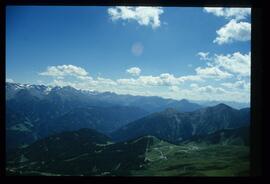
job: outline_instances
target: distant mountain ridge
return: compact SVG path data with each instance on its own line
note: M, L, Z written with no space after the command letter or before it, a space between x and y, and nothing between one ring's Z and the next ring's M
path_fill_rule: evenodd
M231 101L213 100L205 101L207 100L202 101L204 100L191 100L191 102L198 104L204 107L214 106L219 104L222 103L226 104L227 105L236 109L250 108L250 103L246 102L237 102Z
M113 132L112 132L111 136L114 140L119 141L129 140L130 139L145 135L151 135L167 141L175 143L185 139L187 139L195 135L206 135L224 129L237 128L249 125L250 121L250 113L248 109L238 110L232 108L224 104L219 104L219 105L212 107L203 108L196 111L190 112L179 112L171 108L161 112L151 114L136 121L132 122Z
M64 131L72 131L77 130L83 128L91 128L104 133L108 133L117 129L131 121L138 119L144 116L150 114L145 111L139 108L135 107L114 106L108 107L89 106L87 107L83 107L74 109L63 115L56 118L49 122L44 125L41 133L47 132L43 135L47 135L57 133Z
M49 94L52 90L57 93L58 90L61 94L61 90L62 91L84 95L84 98L88 98L93 97L101 101L114 104L122 105L137 106L144 102L143 104L147 111L151 112L163 110L165 108L173 107L174 108L179 108L178 110L182 111L192 111L202 107L214 106L223 103L237 109L247 108L251 105L248 103L241 102L223 101L218 101L210 100L212 101L194 100L189 100L183 99L181 100L165 99L160 97L152 96L141 96L125 95L121 95L110 92L102 92L81 90L77 90L69 86L60 87L56 86L57 87L49 86L32 84L23 84L6 82L6 99L8 100L14 97L14 93L15 94L22 89L26 89L30 91L32 95L33 95L39 98L42 98ZM180 101L182 105L176 103ZM158 106L164 106L162 109ZM180 108L184 108L182 110Z
M175 108L180 111L185 112L196 110L202 107L196 103L192 103L185 99L179 100L167 99L155 96L144 96L122 95L109 92L104 92L88 91L78 90L69 86L61 87L51 87L43 85L35 85L11 83L6 82L6 100L8 100L16 98L16 94L21 91L27 91L30 96L36 97L41 100L45 99L48 100L52 99L58 101L60 100L65 101L67 100L72 101L77 101L77 103L87 103L87 105L98 106L109 106L113 105L132 106L138 107L145 110L149 112L155 112L163 110L170 107Z

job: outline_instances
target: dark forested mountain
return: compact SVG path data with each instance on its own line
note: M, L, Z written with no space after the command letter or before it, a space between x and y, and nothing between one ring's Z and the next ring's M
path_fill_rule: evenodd
M237 145L244 145L248 146L250 143L249 139L250 137L250 127L239 127L241 128L229 129L223 129L210 134L204 135L195 135L190 138L186 140L180 141L181 144L195 143L214 144L219 144L226 145L224 144Z
M238 128L240 127L249 125L250 121L250 113L249 108L247 108L239 110L234 109L227 105L223 104L221 104L211 107L203 108L199 110L192 113L193 117L194 118L199 122L197 127L196 134L199 134L197 135L212 133L218 130L232 128Z
M23 114L22 112L18 112L11 109L7 110L6 117L6 126L7 150L10 150L19 146L23 146L33 142L38 139L57 133L64 131L68 131L77 130L83 128L92 128L97 130L101 132L108 133L130 122L140 118L148 114L147 112L139 108L135 107L125 107L121 106L103 107L89 106L87 107L75 108L67 112L60 115L55 115L47 118L43 116L36 116L29 114ZM35 112L38 110L38 106L36 109L31 112Z
M129 175L131 170L140 168L144 162L145 157L144 157L147 147L153 143L153 137L144 137L126 142L113 144L108 137L90 129L81 129L73 132L65 132L37 141L28 147L21 149L8 157L8 172L19 172L29 174L41 174L54 175L52 174L70 175Z
M248 125L250 121L249 113L249 109L237 110L232 108L224 104L220 104L216 106L204 108L193 112L179 112L172 108L161 112L151 114L147 116L135 121L128 124L122 127L111 134L112 138L117 141L121 141L130 139L145 135L152 135L170 142L177 142L182 140L187 139L194 135L204 135L216 132L216 131L224 129L237 128Z
M144 136L124 142L114 143L106 136L91 129L81 129L77 131L67 132L63 132L37 141L26 148L18 149L15 153L8 155L6 171L8 175L45 175L50 176L73 175L93 175L100 176L104 175L117 176L126 176L130 175L139 176L161 176L165 174L168 176L185 176L189 175L200 176L206 176L217 175L221 176L225 175L235 176L248 175L248 148L238 141L238 143L230 141L232 137L242 139L241 137L247 129L241 129L235 131L229 130L219 132L224 134L218 142L215 133L208 135L204 138L194 137L189 140L178 145L172 144L152 136ZM208 144L210 142L215 144Z
M135 107L114 106L108 107L89 106L89 107L76 108L63 115L56 118L48 122L41 125L41 130L40 134L45 136L53 133L57 133L63 131L68 131L77 130L83 128L90 128L100 131L98 132L108 133L119 128L124 125L130 122L140 118L148 114L147 112L139 108Z
M130 123L116 131L111 134L111 136L114 140L119 141L127 140L146 135L152 135L165 140L172 142L183 139L189 138L192 134L193 127L188 118L189 114L185 113L181 114L174 109L170 108L158 113L154 113L135 121Z

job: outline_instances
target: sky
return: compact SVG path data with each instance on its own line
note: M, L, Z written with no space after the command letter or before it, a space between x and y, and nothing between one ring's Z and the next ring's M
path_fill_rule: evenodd
M133 7L57 6L8 6L6 10L6 81L31 84L41 84L55 86L71 86L77 89L114 92L120 94L125 94L151 96L160 96L166 98L200 100L223 100L241 102L250 102L250 71L251 23L250 19L251 13L251 8L215 8L199 7L195 8L181 7Z

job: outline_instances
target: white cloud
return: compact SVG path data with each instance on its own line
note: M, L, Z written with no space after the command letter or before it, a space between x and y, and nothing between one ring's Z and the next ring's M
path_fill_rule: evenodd
M75 77L81 80L92 80L94 79L90 76L82 76L78 75Z
M216 16L221 17L225 17L227 19L234 19L238 20L245 19L249 16L250 16L251 12L251 8L218 8L210 7L208 8L204 8L204 10L205 12L214 14Z
M162 73L164 74L160 74L159 78L162 80L162 84L165 85L171 86L172 85L179 85L181 81L172 74L166 73Z
M150 75L148 76L141 76L137 79L129 78L131 79L119 79L116 81L120 84L127 85L146 86L161 86L165 84L163 80L158 76L154 76Z
M141 76L136 79L132 78L126 79L119 79L116 81L120 84L125 85L147 86L175 86L180 85L185 82L188 81L203 81L203 79L199 76L195 75L191 75L176 77L172 74L168 73L163 73L157 76L147 75L149 76Z
M181 82L190 81L204 81L201 76L197 75L185 75L187 76L182 76L177 79Z
M137 85L138 84L136 79L130 78L128 79L118 79L116 80L118 84L125 85Z
M120 84L125 85L130 85L143 86L141 85L146 86L162 86L164 84L162 80L159 76L154 76L150 75L148 76L140 76L140 77L136 79L132 78L128 79L119 79L116 81Z
M170 86L169 89L171 92L179 92L180 90L178 86Z
M141 72L141 69L138 67L134 67L127 69L126 72L134 76L139 76Z
M232 19L231 21L222 27L218 30L216 32L218 36L216 38L213 42L218 44L221 45L227 43L231 43L234 41L249 41L251 37L251 24L248 22L236 22L236 20Z
M110 8L108 9L108 13L113 21L118 20L134 20L140 25L146 26L150 26L154 29L160 26L161 25L159 17L163 13L163 9L160 7L136 7L122 6L118 6L116 7Z
M60 65L56 66L50 66L46 68L48 69L44 72L39 73L39 75L47 76L56 77L59 79L63 79L64 76L74 76L80 78L82 78L87 77L88 73L82 68L77 66L71 65Z
M226 87L231 90L243 90L250 91L250 82L247 82L243 80L239 81L237 81L233 83L232 82L222 83L221 84L221 85Z
M103 84L108 85L116 85L118 84L114 81L110 79L99 77L98 76L96 82L97 80L98 84L105 85Z
M143 52L144 48L142 44L139 42L135 43L134 43L131 48L131 52L136 56L140 56Z
M213 78L222 79L234 77L237 77L238 80L241 80L242 77L250 77L251 67L251 57L250 52L246 54L243 54L239 52L234 52L236 53L224 55L220 54L220 55L216 54L208 60L212 62L210 62L206 63L208 67L197 67L195 70L197 75L194 76L198 76L201 78ZM236 74L237 76L233 75Z
M151 76L140 76L137 81L137 84L140 85L146 85L155 86L159 86L163 85L163 83L162 79L158 76L153 76L149 75Z
M204 8L204 12L211 13L216 16L223 17L231 21L229 21L229 22L218 30L216 32L218 36L217 36L213 42L218 44L221 45L227 43L231 43L235 41L249 41L251 38L251 25L249 22L245 22L239 21L249 17L251 13L251 8Z
M218 67L212 66L214 67L207 67L203 68L199 67L195 69L195 70L197 74L198 75L205 78L210 78L223 79L232 77L232 74L229 73L225 71L220 70Z
M198 88L199 87L198 84L194 83L190 84L190 87L193 88Z
M208 86L205 86L197 88L197 91L201 93L214 94L212 93L216 94L215 93L221 94L222 93L226 93L226 90L222 89L224 88L218 87L214 87L210 85L206 85Z
M210 60L212 59L208 57L209 53L210 52L198 52L197 54L200 58L200 60Z
M224 69L233 73L238 74L242 76L250 76L251 68L251 57L250 52L247 54L242 54L239 52L234 52L236 53L225 55L216 55L215 58L215 64L219 67L224 68Z
M191 84L190 85L191 89L185 88L178 88L170 87L168 93L163 95L165 96L176 99L181 99L183 98L197 100L215 100L232 101L245 102L249 102L250 97L250 93L245 91L236 91L230 90L232 89L227 90L219 86L215 86L209 85L200 86L197 84L193 83Z
M53 77L53 81L49 85L66 86L71 86L77 89L88 90L94 90L102 92L108 91L120 94L142 95L149 96L161 96L165 98L172 98L177 99L186 98L196 100L208 99L213 100L224 100L249 101L250 94L249 89L251 84L247 81L243 82L235 82L233 78L227 79L230 77L236 77L231 74L235 73L239 75L247 72L243 70L243 66L237 63L247 63L247 58L250 57L250 53L245 55L238 52L226 55L215 55L207 65L205 68L199 67L195 69L196 75L176 76L170 73L162 73L158 75L140 75L141 69L137 67L131 67L125 71L137 77L114 79L106 78L99 76L95 78L90 76L86 70L77 66L67 67L70 65L48 67L46 71L41 74L41 75ZM217 84L216 79L222 80L226 79L226 81L218 82ZM207 79L207 83L205 84L205 79ZM217 86L210 86L212 85L219 85ZM233 63L236 63L235 67ZM228 73L229 71L233 73ZM241 77L246 79L246 77Z
M61 79L54 79L53 82L52 82L48 85L57 86L63 87L66 86L70 86L75 88L78 89L76 85L76 83L72 82L65 81Z
M13 83L14 83L14 80L9 78L6 78L6 82Z

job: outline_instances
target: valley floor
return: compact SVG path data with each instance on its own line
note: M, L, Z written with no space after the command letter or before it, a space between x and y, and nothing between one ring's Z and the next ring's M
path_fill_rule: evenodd
M132 171L132 175L141 176L249 176L249 147L240 145L216 145L190 144L178 146L169 144L164 142L160 142L159 144L154 146L149 149L146 155L146 159L148 162L143 170Z

